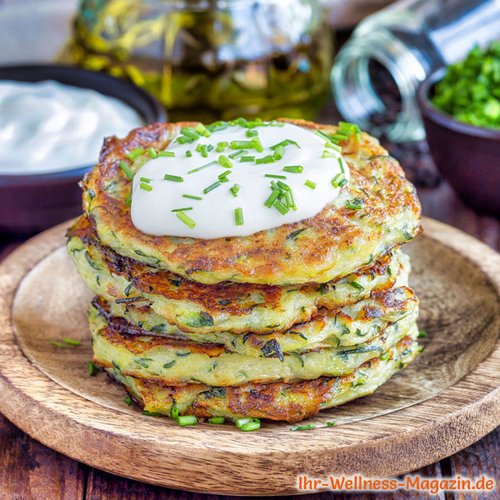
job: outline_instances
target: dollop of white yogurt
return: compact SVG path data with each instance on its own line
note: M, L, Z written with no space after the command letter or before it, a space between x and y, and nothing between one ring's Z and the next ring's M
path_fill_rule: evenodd
M331 142L326 135L294 125L274 122L250 128L233 124L212 131L188 129L181 132L171 143L166 151L170 156L156 157L156 152L150 150L151 157L133 178L131 214L134 227L147 234L161 236L165 235L206 239L247 235L306 219L317 214L338 196L341 188L348 182L350 175L349 169L340 152L340 148Z
M93 90L74 87L50 80L35 83L8 81L0 81L0 174L17 175L55 172L76 167L90 165L97 161L104 137L112 135L123 136L133 129L144 124L137 112L121 101Z

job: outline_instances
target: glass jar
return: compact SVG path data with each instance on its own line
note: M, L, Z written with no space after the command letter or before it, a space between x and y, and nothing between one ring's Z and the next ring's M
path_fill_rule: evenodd
M338 54L332 72L332 86L337 107L345 119L356 123L376 135L385 135L393 142L423 139L425 135L415 97L416 90L420 82L435 69L464 58L474 44L484 45L491 40L500 38L500 0L402 0L367 18L356 28L351 38ZM399 110L388 109L387 100L383 98L383 88L393 84L394 92L399 95ZM378 77L378 85L374 82Z
M272 118L279 116L313 118L319 111L328 93L332 56L331 35L325 21L320 0L82 0L74 25L73 36L65 51L64 60L91 70L105 71L112 75L129 79L157 96L169 111L171 120L201 120L230 119L238 116Z

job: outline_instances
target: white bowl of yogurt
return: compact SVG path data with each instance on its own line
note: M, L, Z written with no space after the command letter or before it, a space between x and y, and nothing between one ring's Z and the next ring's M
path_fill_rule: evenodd
M86 172L96 163L104 138L113 135L123 137L132 129L166 119L165 111L159 102L147 92L131 83L102 74L65 66L32 65L0 67L0 231L23 233L36 232L77 215L80 211L81 195L78 183Z

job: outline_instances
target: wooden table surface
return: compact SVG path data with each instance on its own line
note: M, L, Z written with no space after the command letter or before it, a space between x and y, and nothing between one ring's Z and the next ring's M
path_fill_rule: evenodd
M0 500L15 499L104 499L205 499L230 498L188 493L155 487L111 475L79 463L51 450L30 438L0 415ZM419 189L419 195L422 202L424 214L457 227L473 235L499 251L500 245L500 221L487 217L477 215L459 202L447 184L441 183L437 189ZM500 484L500 428L468 448L448 458L417 471L421 475L436 478L459 474L463 477L475 477L483 474L496 479ZM407 493L385 494L344 494L334 495L326 493L301 497L310 499L337 498L349 499L356 498L426 498ZM16 239L0 233L0 260L22 243L22 239ZM479 498L455 493L442 493L434 498L446 499ZM500 498L498 490L487 498ZM225 468L221 463L221 475Z

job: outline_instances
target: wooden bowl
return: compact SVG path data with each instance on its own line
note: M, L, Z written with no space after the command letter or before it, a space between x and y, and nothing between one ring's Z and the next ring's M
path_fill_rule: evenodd
M421 112L431 153L438 168L444 177L455 190L463 202L479 212L500 217L500 130L477 127L459 121L435 107L430 100L436 83L444 77L446 69L444 68L431 74L420 86L417 92L417 99Z
M23 234L38 232L77 215L81 212L81 192L78 183L92 165L86 165L54 173L18 175L0 175L0 232ZM138 112L145 124L166 120L166 114L160 103L145 91L131 83L103 74L72 67L49 65L25 65L0 67L0 80L10 80L28 82L36 82L46 80L53 80L76 87L92 89L105 95L119 99Z

